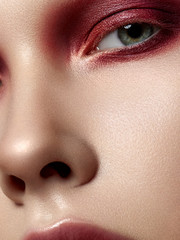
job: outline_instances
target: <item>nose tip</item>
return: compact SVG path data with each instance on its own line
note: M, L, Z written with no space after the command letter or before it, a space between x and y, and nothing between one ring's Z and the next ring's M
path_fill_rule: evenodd
M50 179L54 179L54 183L66 188L74 188L74 187L86 184L93 179L96 174L98 167L98 162L94 151L85 141L71 134L61 134L57 136L44 136L41 138L31 138L27 139L23 138L19 139L15 138L13 139L7 138L2 141L0 145L0 168L2 173L1 176L1 186L5 195L16 203L22 203L24 195L25 195L28 188L37 192L38 186L42 189Z

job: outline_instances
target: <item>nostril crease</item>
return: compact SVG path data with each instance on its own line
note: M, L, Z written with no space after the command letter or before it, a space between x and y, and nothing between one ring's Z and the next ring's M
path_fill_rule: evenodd
M13 189L17 190L18 191L24 192L25 190L25 182L19 178L12 175L10 175L9 178L9 183Z
M46 178L48 178L54 175L58 175L57 174L62 178L68 178L70 176L71 172L71 170L69 166L62 162L54 162L50 163L44 167L43 168L40 173L41 177Z

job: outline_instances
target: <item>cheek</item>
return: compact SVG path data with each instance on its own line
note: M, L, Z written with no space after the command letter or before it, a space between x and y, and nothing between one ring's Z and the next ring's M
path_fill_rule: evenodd
M114 73L113 82L108 89L102 89L103 95L101 105L99 105L99 127L103 136L104 152L108 149L110 159L114 155L114 173L118 164L122 168L131 170L128 178L133 180L133 176L137 178L142 186L142 179L145 186L148 181L160 184L159 188L163 186L165 182L177 179L178 175L177 167L179 163L180 152L179 148L180 140L180 114L179 79L170 79L169 76L165 77L165 73L151 72L150 76L148 70L140 74L136 71L132 74L124 74L119 71L117 75ZM96 113L96 121L98 121L98 116Z
M104 189L108 189L117 197L112 208L115 212L120 207L127 210L123 219L122 214L120 215L125 223L128 218L127 226L133 226L135 222L140 229L142 225L146 224L147 230L151 229L155 239L163 234L165 226L168 234L168 230L172 231L172 221L175 229L179 229L175 219L179 218L179 191L180 181L179 177L180 141L180 76L178 72L179 67L177 61L169 67L169 61L157 59L156 61L149 60L145 62L120 64L112 68L100 70L103 72L93 72L91 76L84 76L85 82L89 85L87 90L82 91L86 98L86 102L90 109L81 108L86 126L86 132L87 136L98 151L102 165L99 175L103 182ZM163 218L166 224L161 221ZM151 227L148 225L151 221Z
M179 163L180 152L179 148L180 140L180 80L180 74L178 77L178 70L179 66L175 67L177 60L169 67L169 61L157 59L156 61L152 60L126 64L121 64L112 68L100 70L103 72L93 72L91 76L84 76L87 89L82 91L88 103L88 111L84 110L83 118L85 118L86 128L86 132L90 134L95 145L100 147L101 151L102 159L114 159L113 163L109 161L102 162L109 172L109 166L115 174L118 168L123 169L125 173L127 169L131 170L128 176L127 172L128 181L136 177L145 187L148 181L153 181L162 186L166 181L175 181L178 176L177 167ZM172 178L168 177L172 174ZM170 62L173 63L173 58Z

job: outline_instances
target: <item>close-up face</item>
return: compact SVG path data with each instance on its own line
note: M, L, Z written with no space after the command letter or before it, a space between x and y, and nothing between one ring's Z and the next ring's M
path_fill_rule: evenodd
M180 0L37 0L0 0L0 240L83 240L178 240L180 235L180 91Z

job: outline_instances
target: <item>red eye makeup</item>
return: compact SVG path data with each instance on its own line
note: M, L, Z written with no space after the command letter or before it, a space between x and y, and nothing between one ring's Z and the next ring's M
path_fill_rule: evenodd
M114 61L129 61L144 57L150 54L155 53L159 50L165 49L178 38L180 30L180 0L100 0L96 0L92 1L86 0L79 0L66 3L62 7L51 14L52 18L48 20L48 25L51 26L49 36L53 36L52 46L59 48L59 52L65 54L69 62L72 56L76 56L82 58L90 59L90 61L99 61L102 63L108 63ZM147 40L133 46L130 46L123 48L108 49L104 51L96 51L97 48L102 39L115 30L127 25L137 23L147 24L159 28L159 32Z
M103 20L95 26L88 36L82 56L87 56L98 57L102 62L103 60L110 61L126 61L135 60L140 57L142 58L146 54L151 55L152 51L156 52L171 43L173 39L175 40L179 34L180 29L178 24L174 19L170 14L160 10L152 9L130 9L113 15ZM104 38L111 32L121 28L133 24L146 25L150 27L158 29L157 33L152 35L150 38L137 44L132 45L118 48L116 47L102 51L97 50L98 45L101 41Z

